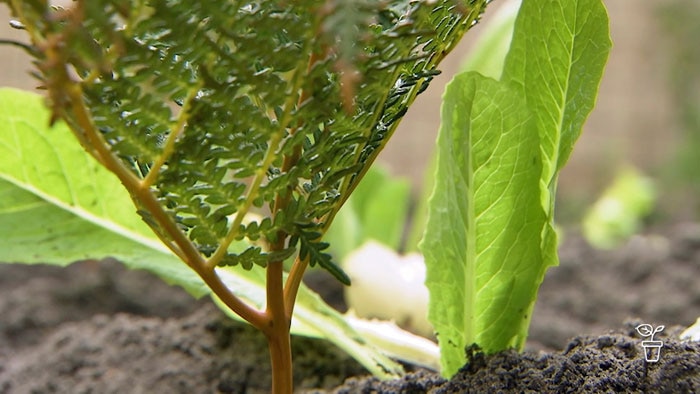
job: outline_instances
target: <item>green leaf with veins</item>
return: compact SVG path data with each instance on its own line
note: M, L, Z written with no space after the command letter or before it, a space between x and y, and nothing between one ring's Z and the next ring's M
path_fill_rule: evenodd
M0 262L44 263L64 266L78 260L114 257L131 268L150 271L171 284L181 286L197 298L211 292L195 273L164 247L136 213L130 198L115 176L97 163L82 148L65 125L60 122L48 129L49 115L39 95L10 89L0 89L0 197ZM343 317L302 284L298 298L292 332L327 339L347 351L377 376L388 377L399 373L401 367L367 343L344 321ZM239 296L261 306L265 297L265 274L259 267L249 271L219 267L218 271L227 285ZM237 243L231 249L238 253L243 252L248 245Z
M430 201L431 208L422 248L427 264L426 284L430 291L429 318L436 330L440 341L443 374L451 377L464 363L464 348L475 342L488 352L519 345L522 341L522 324L527 320L526 311L535 295L537 276L540 270L537 262L541 262L540 235L546 217L540 203L539 180L541 169L537 135L530 133L529 123L531 119L518 89L471 72L456 77L448 86L442 108L443 123L439 135L435 191Z
M557 176L569 156L583 124L593 106L610 45L607 14L600 0L524 0L516 20L513 38L500 82L472 73L461 74L450 83L444 97L434 192L429 203L429 218L422 245L427 267L427 285L431 294L429 317L437 331L442 354L443 375L451 376L465 363L465 346L476 343L488 354L512 347L523 349L538 289L547 268L558 264L555 233L553 229L553 205Z
M544 157L543 180L548 187L554 187L559 170L565 165L580 134L583 124L594 106L601 78L611 45L607 13L601 0L574 0L567 2L556 0L537 1L525 0L517 17L511 48L507 56L502 80L518 84L523 91L528 105L533 112L541 140L541 147Z
M539 135L543 169L541 177L541 200L548 218L542 234L542 246L544 253L541 275L542 279L547 267L558 265L557 246L557 236L554 226L554 202L559 171L565 165L580 134L584 123L594 106L603 72L611 46L608 17L604 4L599 0L580 0L570 1L550 0L537 2L525 0L522 4L515 25L511 48L506 58L502 80L516 84L524 94L527 105L535 120L532 132Z

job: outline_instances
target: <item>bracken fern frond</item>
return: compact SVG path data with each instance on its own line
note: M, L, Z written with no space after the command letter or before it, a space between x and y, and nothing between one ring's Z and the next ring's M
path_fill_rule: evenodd
M321 239L330 222L388 140L411 103L438 72L436 67L465 31L475 23L488 1L330 0L273 1L78 0L71 9L50 8L44 0L6 0L20 14L32 38L40 77L48 90L55 118L65 118L85 148L104 164L114 167L105 155L113 155L138 183L138 187L153 194L170 219L211 265L239 265L246 269L291 257L299 247L300 257L327 269L346 284L347 276L332 262ZM151 215L154 208L133 197L138 210L157 234L177 252L172 233ZM238 254L229 249L232 242L245 238L254 245ZM86 120L75 107L84 104L89 110ZM91 138L87 123L100 132ZM250 221L251 212L256 212L260 219ZM83 103L76 103L76 88Z

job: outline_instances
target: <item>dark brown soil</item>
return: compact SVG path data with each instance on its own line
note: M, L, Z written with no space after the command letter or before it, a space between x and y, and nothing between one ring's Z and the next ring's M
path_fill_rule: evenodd
M449 381L443 380L434 374L423 371L411 374L398 381L380 382L375 378L349 379L343 387L336 389L334 393L373 393L377 392L406 393L616 393L696 393L700 388L700 342L683 343L666 336L659 336L664 342L661 359L655 363L646 363L639 339L633 337L635 328L630 324L626 332L611 333L606 335L577 337L571 340L563 352L541 353L527 352L519 354L514 351L507 351L492 356L472 355L472 362Z
M129 271L114 261L76 263L65 269L43 266L0 265L0 393L257 393L269 392L270 369L264 337L249 326L230 320L207 299L196 301L182 290L171 286L144 272ZM339 350L323 342L296 337L293 343L295 362L295 381L299 388L333 387L342 383L347 376L365 373L362 367Z
M327 343L294 337L295 380L298 390L323 389L339 393L399 392L403 393L500 392L654 392L687 393L700 392L700 343L678 341L679 330L700 316L700 225L681 225L663 231L663 235L638 236L616 251L593 251L576 235L567 236L561 249L561 266L550 271L540 292L526 353L518 354L511 351L485 357L476 352L471 363L449 382L430 372L421 369L397 381L380 382L373 378L351 378L337 388L348 376L365 374L359 365ZM170 287L143 272L127 272L116 261L77 263L65 269L42 266L0 265L0 393L261 393L269 391L269 366L264 338L247 326L228 320L208 300L196 301L179 289ZM636 324L666 325L666 329L654 337L664 342L659 363L646 362Z

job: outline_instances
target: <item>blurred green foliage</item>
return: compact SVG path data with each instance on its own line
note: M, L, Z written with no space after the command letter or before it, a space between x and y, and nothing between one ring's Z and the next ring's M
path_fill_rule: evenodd
M656 199L656 193L652 180L633 168L627 167L620 170L613 182L603 193L596 203L587 212L583 221L583 234L590 244L596 247L604 249L614 248L638 231L644 218L652 212Z
M670 55L669 73L670 87L673 95L676 112L682 128L682 140L679 146L679 152L673 160L670 179L678 183L682 183L683 188L690 187L690 191L696 195L700 192L700 46L698 42L700 35L700 2L693 0L677 0L660 6L659 14L662 25L668 33L668 39L663 42L665 51ZM696 212L700 212L700 199L695 199ZM658 130L662 133L667 131Z
M336 216L334 222L325 235L325 239L330 245L330 251L338 261L342 261L349 253L358 248L367 241L374 240L394 250L400 250L402 246L402 240L408 217L410 198L410 182L404 178L392 177L388 171L379 166L375 165L367 173L343 207Z

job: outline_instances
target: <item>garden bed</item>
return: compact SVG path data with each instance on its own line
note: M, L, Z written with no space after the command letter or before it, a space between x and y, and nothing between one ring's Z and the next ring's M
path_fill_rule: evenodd
M512 392L700 392L700 342L679 342L678 333L700 315L700 225L683 224L635 237L615 251L595 251L575 234L567 234L561 248L561 266L549 271L540 292L526 353L507 352L487 357L478 355L450 383L431 372L418 369L401 380L385 382L363 377L363 369L339 350L324 342L295 337L293 341L295 364L295 385L298 390L326 389L337 392L484 392L489 391ZM229 320L207 300L195 301L180 289L168 286L145 272L129 272L114 261L77 263L65 269L43 266L0 265L0 393L260 393L269 392L269 365L266 342L261 334L242 324ZM642 322L667 327L654 338L663 342L659 362L645 362L640 337L633 328ZM339 291L320 289L327 294Z

